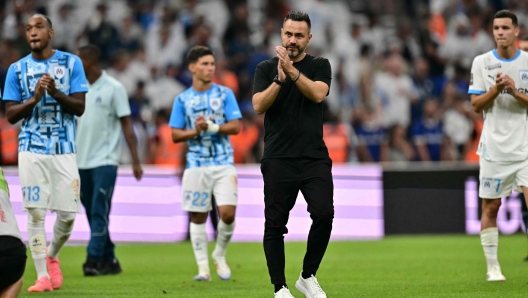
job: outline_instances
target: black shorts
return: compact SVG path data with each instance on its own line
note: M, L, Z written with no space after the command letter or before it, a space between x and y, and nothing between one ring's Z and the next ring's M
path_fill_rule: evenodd
M0 236L0 292L18 281L22 277L25 270L27 256L26 255L26 245L18 238L10 236Z

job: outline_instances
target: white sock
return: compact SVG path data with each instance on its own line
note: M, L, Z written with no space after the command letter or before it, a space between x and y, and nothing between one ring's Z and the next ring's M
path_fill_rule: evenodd
M37 279L40 279L42 277L49 277L47 270L46 261L45 259L46 255L46 245L47 243L45 229L45 222L46 210L38 208L28 208L28 232L27 230L28 238L28 242L37 273Z
M213 255L219 257L225 257L227 247L232 237L235 226L235 222L230 223L232 224L227 224L221 220L220 220L218 224L218 230L217 241Z
M487 264L487 268L488 272L493 266L498 266L500 267L497 256L498 246L498 235L499 235L497 226L492 228L488 228L481 231L480 235L481 241L486 259Z
M37 279L39 279L42 277L49 277L47 269L46 259L45 258L42 258L38 259L34 259L34 263L36 268L37 274Z
M190 223L190 235L196 260L199 270L199 274L210 274L209 266L207 240L206 228L206 224L200 224Z
M49 248L47 255L54 258L57 258L60 251L63 246L69 238L73 229L74 221L77 214L73 212L57 211L57 217L54 225L54 229L53 238Z

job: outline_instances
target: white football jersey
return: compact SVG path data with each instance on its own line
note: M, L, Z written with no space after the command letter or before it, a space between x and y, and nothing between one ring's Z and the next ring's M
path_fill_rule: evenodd
M8 194L4 191L3 186L0 190L0 236L10 236L18 238L22 240L22 239L17 223L9 198Z
M528 159L528 109L522 105L511 95L504 90L494 101L492 105L483 111L484 123L477 154L488 161L522 161ZM494 86L497 73L507 74L514 80L516 89L524 94L528 94L528 53L518 50L517 54L511 59L500 59L495 49L474 58L468 94L483 94Z

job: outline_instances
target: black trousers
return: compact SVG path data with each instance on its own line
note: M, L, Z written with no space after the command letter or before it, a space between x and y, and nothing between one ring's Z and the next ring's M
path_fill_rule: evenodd
M26 255L26 246L20 239L10 236L0 236L0 292L18 281L22 277L25 270L27 256Z
M331 159L296 158L298 159L264 159L261 163L261 171L264 177L265 215L264 249L272 284L286 284L285 270L284 234L288 232L286 225L288 221L290 211L294 207L299 191L301 191L308 204L308 209L312 222L308 237L307 248L303 263L303 272L309 275L315 275L324 255L330 238L334 214L333 197L333 183L331 171L332 163Z

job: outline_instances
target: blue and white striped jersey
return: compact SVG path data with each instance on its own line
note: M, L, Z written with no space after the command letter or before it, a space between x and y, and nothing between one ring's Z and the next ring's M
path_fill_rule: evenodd
M55 81L56 88L67 95L89 91L81 60L77 56L57 50L54 55L46 60L35 60L31 54L12 64L8 71L5 84L3 100L8 101L25 102L34 95L36 85L39 79L47 72ZM35 106L32 112L23 119L21 132L19 136L19 152L28 151L40 154L67 154L76 152L74 115L65 110L57 101L46 92L39 103Z
M192 87L188 89L175 98L169 124L172 128L185 129L195 129L195 123L198 117L203 115L206 120L210 119L216 124L221 125L235 119L241 118L241 114L235 97L233 93L229 88L215 84L213 84L211 88L204 92L197 92ZM234 161L233 150L230 144L228 135L202 132L200 135L188 141L187 168L207 166L228 165L233 165Z

